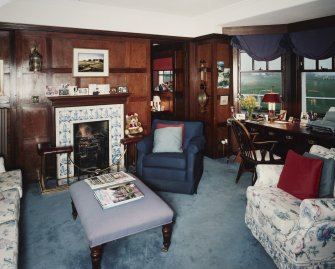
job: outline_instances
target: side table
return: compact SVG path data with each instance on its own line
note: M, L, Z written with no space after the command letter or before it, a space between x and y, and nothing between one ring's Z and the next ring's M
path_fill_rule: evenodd
M128 157L129 159L128 150L128 145L133 145L134 153L134 161L135 167L133 171L130 172L135 173L136 171L137 152L136 146L138 142L142 140L144 136L140 135L136 135L138 136L127 137L120 140L120 143L124 145L125 149L125 163L126 171L129 172L129 168Z
M37 151L38 153L41 157L41 172L39 180L40 189L42 194L44 193L57 191L61 191L67 188L69 184L69 169L70 155L73 150L73 146L54 147L49 143L41 143L37 145ZM56 187L52 188L48 188L47 185L47 180L49 179L46 172L46 160L48 156L50 156L59 154L63 154L66 153L67 155L67 182L68 184L63 186L59 186L57 181Z

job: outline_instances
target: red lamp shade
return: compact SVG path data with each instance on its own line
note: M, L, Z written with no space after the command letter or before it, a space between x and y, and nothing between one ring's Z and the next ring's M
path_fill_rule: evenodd
M281 103L281 101L280 97L278 93L274 93L270 92L272 93L267 93L263 96L262 101L262 102L271 103Z

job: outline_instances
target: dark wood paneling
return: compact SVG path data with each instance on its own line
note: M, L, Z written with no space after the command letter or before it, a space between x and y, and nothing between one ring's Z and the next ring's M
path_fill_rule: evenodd
M111 86L128 85L129 93L126 97L131 95L132 99L126 103L125 111L131 111L139 113L141 121L145 129L150 129L150 39L130 38L101 35L93 35L44 31L35 31L19 30L15 32L13 57L9 52L6 58L15 57L15 64L11 64L16 73L15 79L17 94L11 97L13 105L11 109L13 116L11 122L14 127L15 134L11 140L11 147L15 152L14 166L22 169L25 182L37 181L40 162L36 151L37 143L49 141L53 143L53 118L50 99L45 97L45 89L47 85L58 86L65 83L82 87L88 87L88 84L110 84ZM73 77L72 73L73 57L73 48L109 49L110 73L108 77ZM53 101L56 106L68 106L71 98L71 105L93 105L97 103L106 102L110 103L110 95L106 96L74 97L59 97ZM42 72L30 72L28 62L30 50L36 45L43 58L43 65ZM4 43L4 48L9 46L10 42L0 37L0 44ZM119 102L124 97L120 94L112 97L114 101ZM40 103L32 104L32 96L39 96Z

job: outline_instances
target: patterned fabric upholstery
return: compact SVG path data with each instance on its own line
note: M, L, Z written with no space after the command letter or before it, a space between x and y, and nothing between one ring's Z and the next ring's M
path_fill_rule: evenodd
M20 199L22 196L22 178L20 170L16 170L0 173L0 269L12 269L17 268L18 254L18 225L20 209Z
M311 199L300 200L295 197L276 187L278 182L283 165L258 165L256 168L258 179L255 185L247 188L247 204L245 218L246 225L251 231L255 238L260 242L279 268L284 269L308 269L335 268L335 198Z

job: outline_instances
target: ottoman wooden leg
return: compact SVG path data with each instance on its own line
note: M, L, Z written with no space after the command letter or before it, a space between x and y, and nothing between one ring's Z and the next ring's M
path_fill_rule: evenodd
M169 248L171 241L172 227L172 223L170 223L162 226L163 240L163 246L162 250L163 252L167 252Z
M92 269L100 269L101 264L101 260L103 249L103 245L99 245L91 248L90 247L91 253Z
M74 201L71 201L72 209L72 215L74 220L76 220L76 219L78 215L76 208L73 202Z

